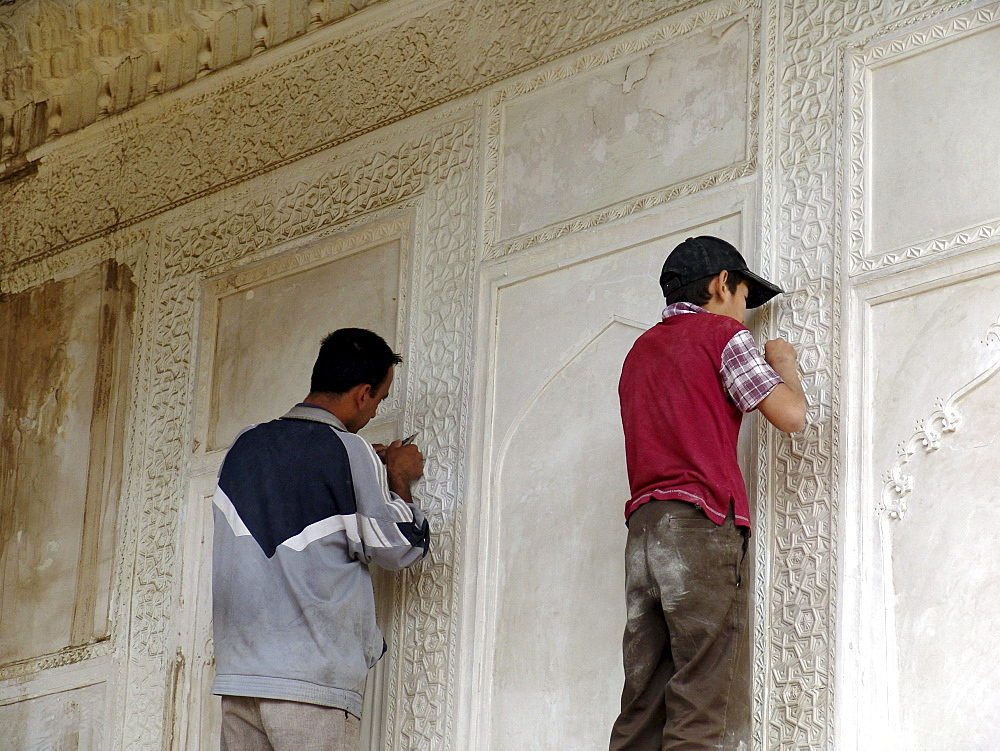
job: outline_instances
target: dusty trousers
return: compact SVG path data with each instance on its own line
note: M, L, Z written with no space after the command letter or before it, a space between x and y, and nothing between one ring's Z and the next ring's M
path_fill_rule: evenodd
M749 607L745 533L729 519L718 527L695 505L680 501L656 500L641 507L631 514L625 555L627 620L623 640L625 677L621 712L612 728L610 751L641 751L749 748L751 701Z

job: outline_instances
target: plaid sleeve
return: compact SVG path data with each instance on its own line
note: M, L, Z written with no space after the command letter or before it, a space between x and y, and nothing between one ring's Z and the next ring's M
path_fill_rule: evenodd
M725 387L732 401L744 412L752 411L783 380L763 358L750 332L746 329L741 329L729 341L722 353L721 373Z

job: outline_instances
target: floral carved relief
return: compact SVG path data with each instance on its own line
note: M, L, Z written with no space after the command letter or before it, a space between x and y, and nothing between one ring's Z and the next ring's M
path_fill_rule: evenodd
M964 419L958 405L963 399L984 384L1000 371L1000 356L996 358L986 369L949 396L938 400L935 409L930 416L918 422L911 437L899 445L896 459L890 469L883 476L883 486L878 510L891 520L898 521L904 519L908 506L908 497L914 489L914 481L909 466L911 460L918 452L931 453L939 449L944 441L961 426ZM1000 321L990 327L981 342L984 348L994 352L1000 350Z

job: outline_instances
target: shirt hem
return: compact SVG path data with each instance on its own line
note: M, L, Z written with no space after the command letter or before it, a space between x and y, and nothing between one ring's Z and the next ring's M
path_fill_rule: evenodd
M728 515L721 512L711 507L704 498L694 493L676 488L665 488L653 490L627 502L625 509L625 516L626 526L631 515L642 506L650 502L660 500L674 500L690 503L699 507L713 523L719 526L723 525ZM733 503L733 516L735 526L744 526L749 529L751 525L750 519L735 512L735 503Z
M362 709L362 698L360 694L350 690L324 686L293 679L273 677L234 675L217 675L212 686L212 693L218 695L240 696L258 698L292 701L342 709L360 718Z

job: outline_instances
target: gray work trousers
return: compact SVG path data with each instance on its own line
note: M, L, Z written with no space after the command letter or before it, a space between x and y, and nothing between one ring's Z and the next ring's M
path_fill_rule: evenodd
M291 701L232 696L222 696L222 724L221 751L357 751L360 733L360 719L342 709Z
M657 500L640 507L630 517L625 557L627 621L623 639L625 678L621 711L612 730L610 751L641 751L749 748L751 701L749 607L746 552L747 534L729 519L718 527L695 505L681 501Z

